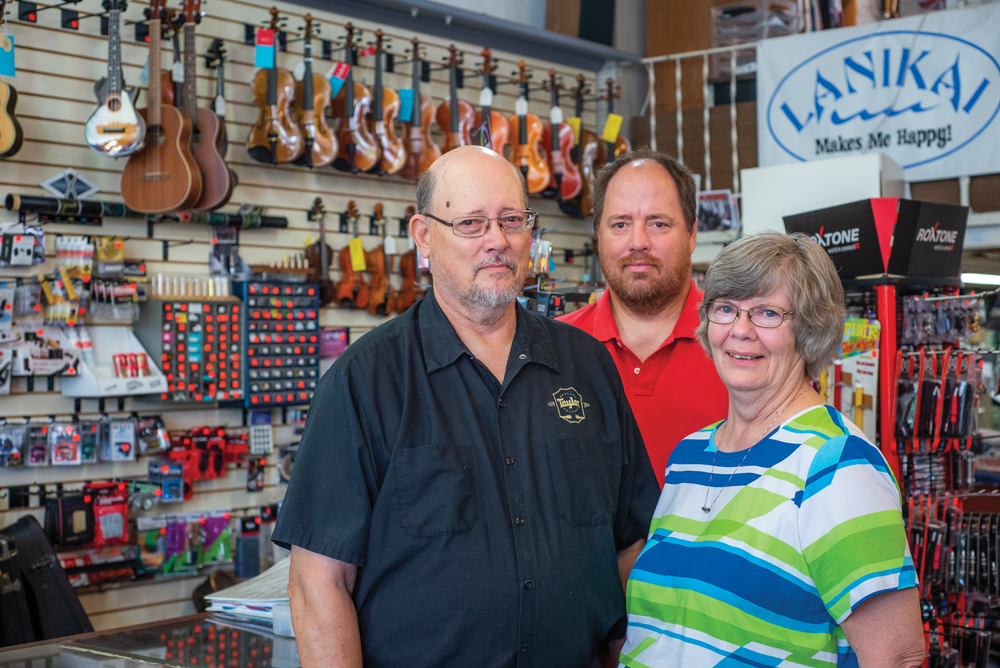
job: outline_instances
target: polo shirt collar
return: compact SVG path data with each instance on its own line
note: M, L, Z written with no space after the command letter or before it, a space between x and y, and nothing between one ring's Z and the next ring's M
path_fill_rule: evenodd
M418 305L419 309L417 313L421 347L426 370L428 374L451 364L463 355L470 353L436 300L431 288ZM518 304L516 308L517 325L511 351L522 350L528 357L527 361L541 363L559 372L558 358L549 332L546 327Z
M699 312L702 295L692 279L688 294L678 320L671 335L661 344L661 348L672 343L679 338L695 339L700 320ZM613 315L609 289L605 289L595 304L594 337L603 342L620 341L619 331Z

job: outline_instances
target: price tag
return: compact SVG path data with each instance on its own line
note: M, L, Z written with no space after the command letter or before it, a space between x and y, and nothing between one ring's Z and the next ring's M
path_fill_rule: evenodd
M480 91L479 102L480 107L492 107L494 93L489 87L485 87Z
M400 100L399 120L403 122L411 122L413 114L413 89L399 89L398 93Z
M384 254L390 256L398 254L396 243L396 239L390 235L386 235L383 240L383 246Z
M171 76L174 83L184 83L184 68L182 62L177 62L173 63L171 71Z
M613 113L609 114L603 131L601 136L602 140L611 143L615 142L618 138L623 120L622 116Z
M554 125L560 124L564 122L564 117L561 108L557 106L550 107L550 122Z
M354 238L349 241L349 250L352 269L355 271L364 271L367 269L365 259L365 252L363 248L362 241L358 238Z
M14 36L0 33L0 75L14 77L15 73L14 48Z
M337 97L345 82L351 70L351 66L343 61L335 63L328 76L332 91L331 92L331 97Z
M572 128L574 135L574 145L579 145L582 129L582 119L578 117L569 117L565 122Z
M296 66L293 71L293 76L296 81L303 81L305 74L305 61L300 61Z
M275 61L275 38L274 31L269 29L259 29L256 34L255 51L255 67L264 68L269 68L274 67Z
M214 103L215 113L220 117L225 117L226 107L225 99L222 95L216 96Z
M139 78L140 85L145 86L148 84L149 74L149 60L148 55L143 69L140 73Z
M359 50L357 54L359 58L361 57L365 57L373 55L376 53L376 49L374 45Z

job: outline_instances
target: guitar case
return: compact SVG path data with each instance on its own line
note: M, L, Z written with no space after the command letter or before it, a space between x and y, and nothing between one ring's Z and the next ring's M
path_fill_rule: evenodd
M36 640L30 621L30 617L25 590L17 560L17 552L14 540L4 535L0 535L0 647L8 647L32 642Z
M89 632L94 630L50 543L38 522L33 516L28 515L0 531L3 535L13 539L17 549L15 562L20 572L35 640L46 640Z

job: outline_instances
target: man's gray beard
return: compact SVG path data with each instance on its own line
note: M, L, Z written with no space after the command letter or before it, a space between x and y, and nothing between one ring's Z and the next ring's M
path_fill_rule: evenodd
M489 289L477 285L473 285L465 300L470 309L482 314L485 320L494 322L500 318L508 305L516 300L521 291L520 285L516 282L505 288Z

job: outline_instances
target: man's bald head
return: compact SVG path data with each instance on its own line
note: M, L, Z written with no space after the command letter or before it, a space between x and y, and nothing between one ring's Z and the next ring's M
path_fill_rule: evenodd
M442 180L461 179L463 175L475 170L494 170L499 175L505 171L510 173L518 182L523 192L525 209L530 209L526 182L521 172L501 155L488 148L475 146L463 146L448 152L434 162L428 170L419 177L416 192L417 211L422 214L431 213L437 184Z

